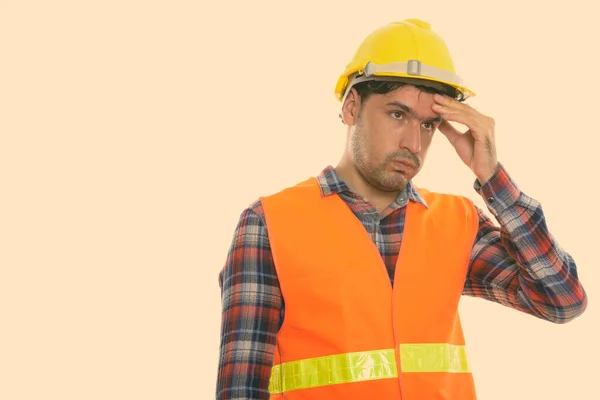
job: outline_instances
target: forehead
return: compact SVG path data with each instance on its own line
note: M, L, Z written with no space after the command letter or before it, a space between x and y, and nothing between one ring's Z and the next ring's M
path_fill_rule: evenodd
M409 105L409 102L413 107L420 103L431 105L434 101L432 93L425 92L411 85L405 85L392 91L382 95L378 96L380 102L384 103L392 101L398 101Z
M377 109L396 109L400 103L403 109L410 109L410 114L414 113L419 119L432 119L440 116L432 110L432 106L435 102L432 93L425 92L411 85L406 85L385 94L375 94L370 96L366 102L372 101L371 106ZM367 109L370 106L366 105Z

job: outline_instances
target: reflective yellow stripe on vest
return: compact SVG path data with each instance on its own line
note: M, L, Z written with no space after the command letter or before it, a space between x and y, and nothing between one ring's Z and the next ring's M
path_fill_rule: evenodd
M341 354L315 358L282 363L273 367L270 381L269 390L271 394L322 386L370 380L394 378L398 376L394 349L379 350ZM403 373L425 373L430 372L469 373L470 369L464 346L445 344L400 344L400 359Z

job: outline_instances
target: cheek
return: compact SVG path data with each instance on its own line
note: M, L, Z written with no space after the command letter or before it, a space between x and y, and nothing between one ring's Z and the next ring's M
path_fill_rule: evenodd
M434 132L424 132L421 136L421 150L419 153L424 157L427 153L432 142Z
M375 119L373 120L365 121L365 125L361 129L361 137L360 141L362 142L364 151L370 158L377 157L380 153L384 153L386 148L389 147L389 142L394 141L394 133L393 126L381 119Z
M431 132L432 131L424 131L422 135L422 144L423 148L427 149L430 145L433 139L433 134L434 136L435 131Z
M381 152L389 152L390 148L398 146L398 140L402 137L404 130L403 125L389 118L388 119L382 118L378 123L373 126L372 136L374 144Z

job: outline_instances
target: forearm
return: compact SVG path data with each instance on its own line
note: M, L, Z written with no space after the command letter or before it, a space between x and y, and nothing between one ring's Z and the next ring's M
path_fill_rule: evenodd
M587 307L587 297L578 277L576 264L572 257L561 248L548 229L544 213L540 203L521 192L511 180L505 170L501 167L493 178L481 188L475 185L485 199L495 199L487 204L500 226L498 227L480 210L480 229L473 249L469 274L465 287L465 294L485 298L556 323L565 323L580 315Z
M282 314L282 299L270 251L266 230L259 215L249 209L242 214L225 264L219 277L222 293L222 317L220 354L216 393L217 400L240 400L269 399L270 395L268 390L276 338Z

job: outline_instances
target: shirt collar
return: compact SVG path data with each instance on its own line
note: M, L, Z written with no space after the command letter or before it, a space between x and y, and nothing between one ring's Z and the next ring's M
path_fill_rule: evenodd
M322 195L323 196L328 196L343 193L355 197L361 197L357 193L352 190L347 184L336 172L333 166L329 165L323 169L320 174L316 177L319 183ZM402 206L406 204L406 198L410 201L419 203L428 208L428 205L418 191L413 183L410 180L402 192L400 192L395 202Z

